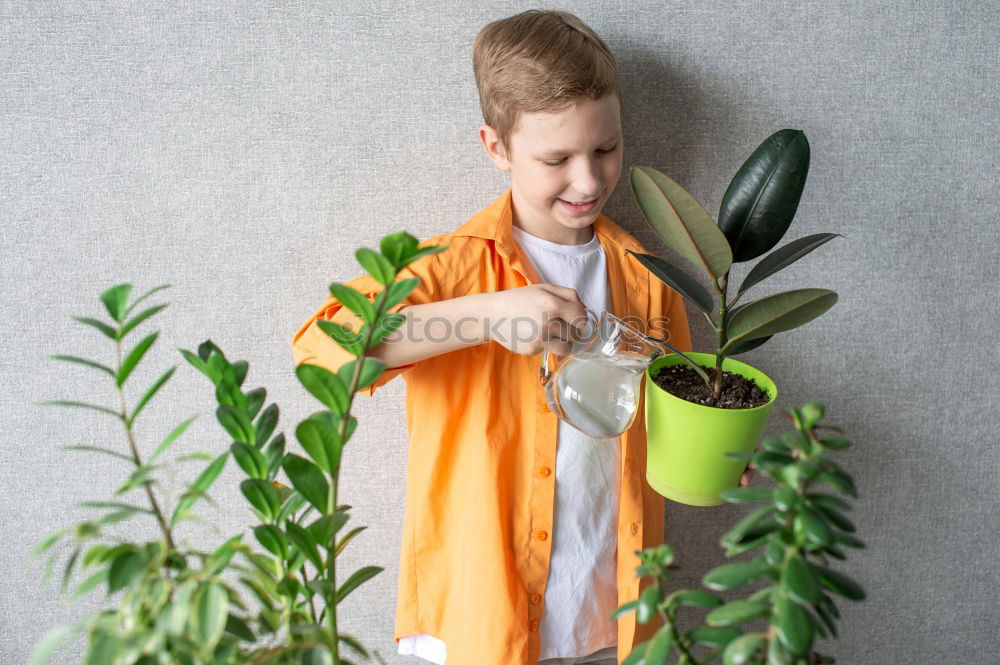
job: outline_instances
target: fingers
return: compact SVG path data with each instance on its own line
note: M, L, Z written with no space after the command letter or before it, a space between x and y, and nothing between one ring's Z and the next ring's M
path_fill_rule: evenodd
M565 300L572 301L583 305L575 289L565 287L561 287L550 283L538 283L538 287Z

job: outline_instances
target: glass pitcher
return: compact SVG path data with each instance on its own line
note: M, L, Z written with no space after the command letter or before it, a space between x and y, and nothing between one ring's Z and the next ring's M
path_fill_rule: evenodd
M611 440L630 428L637 413L642 378L651 361L668 352L666 348L607 311L599 316L587 308L588 325L580 342L575 343L570 353L561 360L553 371L548 370L548 349L543 350L540 369L540 378L550 410L573 427L592 437Z

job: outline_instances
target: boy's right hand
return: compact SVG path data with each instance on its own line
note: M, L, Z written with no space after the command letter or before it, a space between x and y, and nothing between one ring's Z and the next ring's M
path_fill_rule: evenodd
M487 341L495 341L514 353L531 356L538 354L544 349L563 357L572 350L574 338L579 340L580 334L589 325L586 309L575 290L548 283L541 283L489 294L486 317Z

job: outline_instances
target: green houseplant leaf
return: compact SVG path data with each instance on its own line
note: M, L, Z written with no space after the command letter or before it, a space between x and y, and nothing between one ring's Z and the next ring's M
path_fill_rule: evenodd
M811 235L792 241L770 253L759 262L755 266L746 276L740 286L737 293L741 294L753 286L798 260L812 251L840 234L830 233L820 233Z
M631 167L630 172L630 183L635 200L649 224L666 245L696 265L704 269L714 282L728 272L733 260L733 255L726 237L700 204L676 182L660 172L648 167Z
M739 169L724 194L720 210L718 226L727 239L735 262L745 262L760 256L775 246L781 239L792 221L804 188L809 166L809 145L804 133L793 129L783 129L774 133L759 145Z
M713 303L710 293L692 277L682 270L662 259L653 255L638 254L630 250L626 250L659 279L676 291L706 314L711 315Z
M768 336L804 325L821 315L832 307L837 302L837 294L829 289L800 289L775 294L747 304L743 307L729 320L726 332L729 346L735 342Z

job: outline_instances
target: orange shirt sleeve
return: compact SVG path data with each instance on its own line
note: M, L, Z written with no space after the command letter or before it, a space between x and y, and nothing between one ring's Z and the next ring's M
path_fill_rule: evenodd
M331 321L358 331L362 324L361 319L329 294L323 303L295 333L292 340L293 359L296 366L303 363L319 366L333 372L356 357L341 347L318 326L317 321ZM441 287L448 282L438 253L418 258L397 275L397 281L417 276L421 281L408 297L389 309L387 313L394 313L407 306L443 300L448 298ZM368 274L344 283L362 293L371 303L385 287ZM417 362L385 370L373 384L357 392L370 397L375 390L401 374L406 374ZM420 246L433 246L429 243Z

